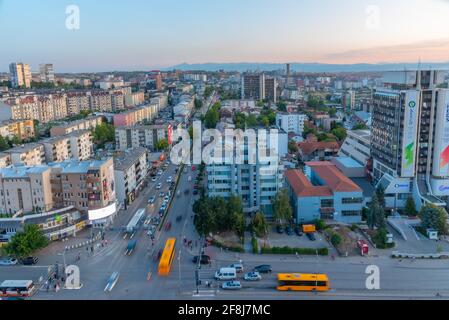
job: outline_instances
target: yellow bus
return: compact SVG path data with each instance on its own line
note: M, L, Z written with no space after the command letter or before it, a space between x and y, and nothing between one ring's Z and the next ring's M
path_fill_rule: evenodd
M166 241L166 243L165 248L162 254L159 265L158 270L158 274L161 276L167 276L170 272L175 253L175 248L176 240L175 238L171 238Z
M291 274L278 274L278 283L277 290L282 291L309 291L324 292L329 291L329 280L327 274L311 274L293 273Z

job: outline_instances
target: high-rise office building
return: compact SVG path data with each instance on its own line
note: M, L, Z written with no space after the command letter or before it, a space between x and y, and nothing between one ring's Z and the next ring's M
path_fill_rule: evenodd
M10 77L11 83L14 88L22 87L29 88L31 85L31 81L32 77L29 65L28 64L20 63L11 63L9 67L10 69Z
M152 89L160 91L163 87L162 76L161 72L158 70L154 70L150 72L149 72L147 76L147 81L151 86Z
M243 99L251 99L259 101L266 99L273 102L277 102L277 80L271 77L267 77L264 73L246 73L242 75L242 80L241 91Z
M383 81L384 87L376 89L373 96L372 141L373 173L375 181L384 187L387 198L387 207L393 208L402 207L408 197L412 196L419 209L425 203L430 203L440 206L446 206L449 195L449 89L438 88L443 79L442 71L418 71L389 72L384 74Z
M40 67L40 77L42 82L47 83L55 83L55 77L53 64L41 64Z

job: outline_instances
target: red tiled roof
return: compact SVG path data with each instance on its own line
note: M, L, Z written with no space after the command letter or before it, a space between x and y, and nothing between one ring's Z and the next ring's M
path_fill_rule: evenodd
M333 194L330 188L326 186L313 186L307 178L301 171L297 170L289 170L285 172L286 179L287 177L288 182L294 191L297 196L306 197L318 197L323 196L323 197L327 196L331 197Z
M317 150L324 150L329 149L338 151L340 149L340 145L336 142L301 142L298 144L298 148L302 151L302 153L307 155L311 154Z
M361 192L362 190L351 180L342 173L335 165L330 162L326 161L322 161L318 162L307 162L306 165L312 168L313 171L324 181L326 185L330 187L333 192Z

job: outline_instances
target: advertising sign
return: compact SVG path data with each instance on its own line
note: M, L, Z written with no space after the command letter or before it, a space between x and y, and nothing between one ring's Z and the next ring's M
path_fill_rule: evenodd
M436 114L435 135L434 161L433 168L433 175L437 177L449 177L449 90L442 92L440 97L439 95L439 102L437 106Z
M449 179L437 179L431 178L430 185L431 183L432 193L436 196L449 196Z
M417 129L418 125L419 105L419 98L418 91L407 91L406 96L404 118L404 126L402 148L402 166L401 177L414 177L415 175L416 152L417 144Z
M93 221L97 220L104 219L113 215L116 211L116 204L115 202L110 205L106 207L99 209L93 210L89 210L88 212L89 220Z

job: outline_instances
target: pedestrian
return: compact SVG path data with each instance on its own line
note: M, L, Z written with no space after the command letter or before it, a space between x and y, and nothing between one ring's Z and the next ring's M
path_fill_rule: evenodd
M108 244L108 240L106 238L105 240L105 246L109 245Z

